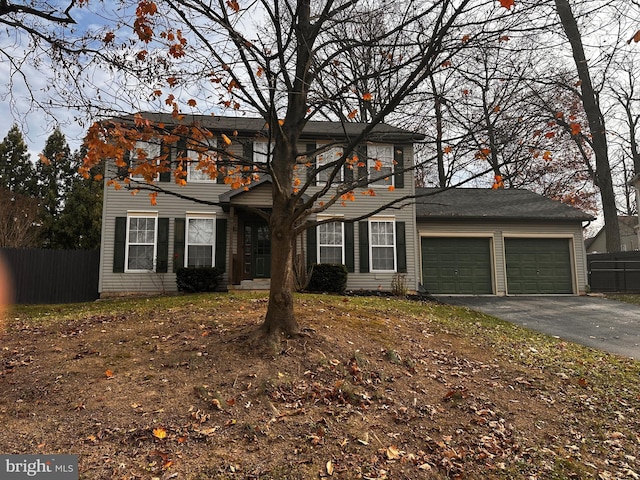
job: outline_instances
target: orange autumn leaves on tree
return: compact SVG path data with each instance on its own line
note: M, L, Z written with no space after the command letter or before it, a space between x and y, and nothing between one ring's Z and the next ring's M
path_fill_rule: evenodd
M157 7L154 2L147 0L143 0L138 3L136 11L136 17L133 28L139 39L148 44L153 38L154 33L152 28L154 24L151 18L157 13Z
M631 44L629 43L634 42L636 43L640 42L640 30L638 30L627 42L627 44Z

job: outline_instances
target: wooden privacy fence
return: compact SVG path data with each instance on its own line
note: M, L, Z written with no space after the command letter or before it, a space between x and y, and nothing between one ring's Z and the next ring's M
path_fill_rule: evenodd
M590 289L595 292L640 292L640 251L634 251L630 252L622 252L595 254L587 254L587 260Z
M14 303L21 304L66 303L89 301L98 299L99 250L60 250L38 249L0 249L0 256L3 257L10 272L14 289Z

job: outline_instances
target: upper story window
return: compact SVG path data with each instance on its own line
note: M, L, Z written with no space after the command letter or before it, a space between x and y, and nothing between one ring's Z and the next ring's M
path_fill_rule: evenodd
M142 166L142 169L147 168L152 168L159 164L161 151L161 147L160 143L155 143L144 141L137 141L134 150L130 152L130 167L132 171L134 171ZM144 181L144 177L143 172L139 171L131 176L132 179L140 181ZM154 178L157 180L160 174L156 173ZM145 168L144 164L149 164L149 166Z
M324 151L316 156L316 166L319 170L323 166L336 161L343 155L343 148L339 147L334 147ZM329 178L334 171L334 167L329 167L318 172L316 179L316 185L324 185L328 182ZM343 169L340 168L333 180L333 183L343 182ZM320 144L317 148L323 148Z
M208 169L213 169L216 167L217 157L218 157L216 152L212 150L204 152L198 152L194 150L188 150L187 153L188 164L187 173L187 181L194 183L216 183L216 176L211 176ZM210 139L209 144L211 148L215 149L217 145L216 139Z
M372 218L369 222L369 227L371 271L392 272L396 272L396 247L395 220L392 218Z
M367 147L368 167L370 184L373 186L392 186L394 183L393 171L394 163L394 157L393 146L387 145L375 145L369 144Z
M271 144L269 149L269 143L267 142L257 141L253 143L253 162L257 164L262 164L266 165L268 160L272 158L273 152L273 144Z
M127 219L127 230L126 235L127 243L125 253L125 272L144 272L155 271L155 262L157 250L157 212L151 212L149 213L142 213L128 214Z
M211 267L215 266L215 239L216 235L215 228L215 215L211 214L188 214L186 221L187 226L186 231L186 244L185 267Z

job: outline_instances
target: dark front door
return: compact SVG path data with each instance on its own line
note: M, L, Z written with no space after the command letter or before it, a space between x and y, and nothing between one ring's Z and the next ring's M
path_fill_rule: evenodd
M242 242L243 250L243 279L264 278L270 278L270 252L271 248L269 231L267 223L261 219L251 219L244 222Z

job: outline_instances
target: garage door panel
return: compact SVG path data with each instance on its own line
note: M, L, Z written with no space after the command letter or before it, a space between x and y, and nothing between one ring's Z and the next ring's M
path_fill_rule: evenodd
M493 293L492 287L490 239L486 238L466 238L444 237L442 238L423 238L421 243L423 266L423 284L430 293L435 293L489 294Z
M521 238L506 238L505 243L505 254L507 274L507 291L511 294L562 294L573 293L573 286L571 268L570 245L567 239Z

